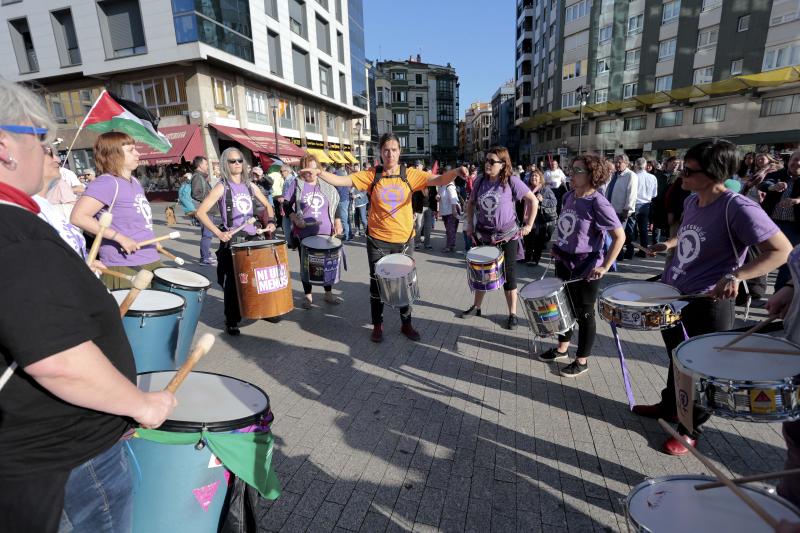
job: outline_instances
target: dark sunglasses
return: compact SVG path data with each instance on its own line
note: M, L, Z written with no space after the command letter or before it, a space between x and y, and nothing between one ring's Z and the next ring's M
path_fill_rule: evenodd
M243 159L228 159L228 163L231 164L241 164L243 163Z
M685 176L690 176L696 174L701 174L704 172L701 170L697 170L691 169L687 167L683 167L682 171L680 172Z
M487 159L489 158L485 159L484 164L494 165L497 164L502 164L503 162L499 160L491 159Z

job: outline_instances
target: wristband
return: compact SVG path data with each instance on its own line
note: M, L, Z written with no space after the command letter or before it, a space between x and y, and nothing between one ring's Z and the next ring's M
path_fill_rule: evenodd
M277 221L276 218L270 218L267 220L267 224L273 223L271 224L276 224Z
M116 229L113 234L110 238L110 240L114 240L117 235L118 235L118 231Z

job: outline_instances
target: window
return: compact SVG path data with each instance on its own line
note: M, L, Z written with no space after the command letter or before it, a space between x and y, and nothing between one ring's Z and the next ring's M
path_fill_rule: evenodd
M157 78L151 78L142 80L123 82L120 86L120 92L123 98L136 102L147 109L155 115L162 116L180 115L188 111L185 82L182 75ZM93 103L90 95L81 95L81 99L88 102L89 107Z
M306 17L305 2L298 0L289 0L289 25L292 32L304 38L307 38Z
M332 79L332 72L330 66L320 61L319 64L320 92L323 96L332 97L334 96L333 92Z
M608 90L607 88L605 89L599 89L595 91L595 103L603 103L608 101Z
M332 113L328 112L325 114L326 120L326 128L328 136L336 136L336 117Z
M615 133L616 120L610 119L612 120L606 120L598 121L596 125L596 133L598 134Z
M701 10L702 12L709 11L718 7L722 6L722 0L703 0Z
M738 75L742 74L743 70L743 59L739 59L731 61L730 75L735 76L733 75Z
M336 32L337 38L337 42L338 60L341 64L345 64L345 51L343 34L338 31Z
M189 0L173 0L173 19L177 44L199 41L253 63L253 46L250 10L250 2L246 0L204 0L200 2L193 2ZM268 15L273 6L265 1L265 10Z
M393 91L392 96L392 102L395 103L403 103L407 101L407 92L405 91Z
M682 109L677 111L673 111L658 113L656 115L656 128L679 126L682 124L683 117L683 113Z
M215 107L225 109L232 115L234 108L234 86L232 81L218 78L213 78L214 96Z
M625 70L634 70L638 69L639 65L640 57L640 49L639 48L635 49L626 51L625 56Z
M81 64L81 57L73 19L70 8L66 8L58 11L51 12L51 20L53 27L57 45L57 49L61 66L64 67Z
M319 49L329 55L331 52L331 47L329 26L328 22L318 16L316 17L316 31L317 45Z
M250 88L246 88L246 108L249 121L260 124L268 125L269 113L269 97L266 92Z
M579 103L579 97L576 92L570 92L562 94L562 103L561 107L565 108L577 106Z
M737 27L737 32L743 32L748 30L749 28L750 15L748 14L739 17Z
M425 149L425 139L422 137L417 137L416 140L416 144L417 152L423 152Z
M589 135L589 125L588 121L583 121L582 129L580 122L576 123L572 123L570 126L570 135L574 137L581 135Z
M423 83L423 78L422 74L415 74L415 81L416 85L422 85Z
M77 127L83 120L85 116L101 92L102 87L94 87L96 88L67 91L55 92L48 92L45 96L45 102L49 110L58 123L69 124ZM185 100L185 89L182 94Z
M680 14L680 0L675 0L663 4L662 19L662 24L670 23L677 20Z
M275 20L278 20L278 13L277 0L265 0L265 10L266 14Z
M39 69L37 57L33 45L31 34L26 17L9 21L10 32L20 73L23 74L33 72L37 72Z
M100 20L101 34L107 58L115 58L146 53L145 37L138 0L106 0L97 3Z
M789 95L763 99L762 103L760 116L764 117L771 116L794 113L800 113L800 94L795 94Z
M328 2L327 0L317 0L317 3L321 5L325 10L327 10L329 9Z
M694 70L693 80L693 84L698 84L711 83L713 80L713 73L714 67L710 66L708 67L699 68Z
M796 42L766 51L763 64L763 70L771 70L788 66L800 64L800 42Z
M715 25L715 27L705 29L700 31L698 35L698 40L697 45L698 49L708 47L714 46L717 44L719 27Z
M623 87L623 98L625 99L630 98L636 95L638 90L638 85L637 81L632 83L624 84Z
M597 66L596 75L599 75L610 72L610 58L597 59Z
M347 95L346 78L345 74L341 73L339 75L340 95L340 99L343 103L347 103Z
M672 85L673 77L672 75L666 75L664 76L656 77L655 84L655 91L668 91L672 89Z
M629 117L624 119L623 130L626 131L635 131L644 130L646 127L646 115L641 115L643 116Z
M420 113L419 113L415 115L415 126L418 128L424 128L424 115Z
M694 109L694 123L697 124L723 122L725 118L726 104L721 104L717 105L709 106Z
M292 101L284 99L280 99L278 105L278 114L280 118L280 126L289 129L296 129L295 120L296 113L295 112L295 103Z
M393 116L393 124L396 125L407 125L407 113L394 113Z
M671 38L671 39L660 41L659 46L659 55L658 57L659 61L672 59L675 55L676 45L676 38Z
M392 80L406 80L406 72L404 71L397 71L391 73Z
M282 63L280 41L280 37L277 33L270 31L267 32L268 42L269 64L270 73L279 76L283 76L282 67Z
M790 22L792 22L800 17L800 11L796 11L794 12L788 13L770 18L770 26L774 26Z
M613 30L613 26L609 24L600 28L598 32L598 43L603 43L610 40L612 37Z
M305 128L306 132L318 133L320 132L319 115L319 110L307 104L304 107L304 114Z
M567 7L565 15L565 24L588 15L590 14L592 5L592 0L582 0Z
M571 79L583 76L586 74L586 69L587 59L582 60L575 63L566 64L562 68L562 79L565 80Z
M399 143L401 148L407 148L408 146L408 136L404 135L399 135L401 136L398 136L400 143Z
M421 96L416 96L415 99L416 106L423 106L423 97Z
M639 14L633 16L628 19L628 35L634 35L642 32L643 26L643 14Z
M342 21L342 4L341 0L335 0L335 2L336 20L341 23Z
M295 83L311 90L311 80L309 54L305 51L294 46L292 48L292 55L294 78Z

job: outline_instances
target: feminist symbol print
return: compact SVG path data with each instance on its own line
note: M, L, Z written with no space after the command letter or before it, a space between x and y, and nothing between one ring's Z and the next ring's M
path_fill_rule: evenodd
M403 188L398 185L391 184L382 187L379 196L381 202L388 206L390 212L394 212L405 199L405 194Z

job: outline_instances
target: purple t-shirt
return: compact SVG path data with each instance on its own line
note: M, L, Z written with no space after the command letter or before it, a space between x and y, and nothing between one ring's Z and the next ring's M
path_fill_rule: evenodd
M232 209L231 213L232 223L228 230L236 229L246 222L248 218L253 217L253 199L248 183L240 183L228 182L232 200ZM227 212L226 208L228 192L225 188L218 202L220 213L223 221L223 225L227 227ZM249 224L244 227L243 232L253 236L256 232L256 228L253 224ZM220 184L224 187L224 182Z
M332 224L329 213L328 204L328 200L321 191L319 185L303 182L302 194L300 201L301 214L307 225L306 228L300 229L298 237L302 240L307 237L317 235L332 235Z
M594 252L601 252L598 264L602 264L605 233L622 226L612 206L605 196L596 191L590 195L578 198L572 190L564 196L561 214L558 219L555 246L561 251L575 255L586 254Z
M474 187L470 198L476 207L477 219L477 229L483 234L500 234L513 229L516 223L516 212L515 201L520 201L531 190L516 176L510 176L508 186L501 185L500 179L493 181L484 175L476 180L478 187Z
M103 174L90 183L83 194L92 197L106 206L95 215L98 219L103 212L110 211L113 217L110 228L131 239L138 242L154 238L151 207L139 182L135 177L129 180L108 174ZM132 254L126 254L122 248L115 240L103 239L99 252L99 258L106 266L137 266L159 261L159 256L155 245L148 245Z
M709 205L700 208L697 195L692 194L685 200L683 218L677 235L678 243L673 255L666 265L662 278L663 282L678 289L684 294L702 293L712 289L723 276L730 273L743 264L747 247L765 241L780 230L758 204L746 197L726 190L722 195ZM730 231L726 227L726 208Z

